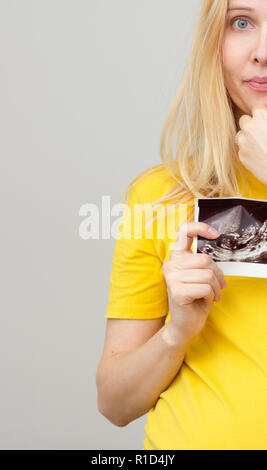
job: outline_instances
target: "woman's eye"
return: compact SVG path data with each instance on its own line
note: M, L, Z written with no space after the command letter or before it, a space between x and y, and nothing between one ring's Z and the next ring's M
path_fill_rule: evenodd
M250 24L249 21L244 18L236 18L232 21L232 25L237 22L239 22L240 28L241 29L247 29L245 28L246 24L246 23Z

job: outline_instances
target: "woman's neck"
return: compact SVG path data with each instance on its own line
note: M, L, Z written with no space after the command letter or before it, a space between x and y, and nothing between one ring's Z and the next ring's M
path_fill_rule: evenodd
M244 113L243 111L242 111L238 108L234 108L234 112L235 120L237 128L237 131L241 130L240 129L239 125L239 121L241 117Z

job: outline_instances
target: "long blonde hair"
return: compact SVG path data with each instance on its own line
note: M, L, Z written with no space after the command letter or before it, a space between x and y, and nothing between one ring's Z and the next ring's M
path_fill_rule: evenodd
M193 198L241 196L237 178L237 170L241 174L246 184L246 178L238 156L234 137L237 131L237 123L235 107L225 86L221 50L227 14L228 0L202 0L191 48L189 59L176 95L167 115L162 131L160 143L160 154L163 165L175 182L170 191L163 197L154 201L153 205L171 201L176 204L186 203L191 210L189 214L189 220L193 218L194 201L187 202ZM144 171L133 180L124 192L122 198L126 197L133 186L146 175L162 170L162 163Z

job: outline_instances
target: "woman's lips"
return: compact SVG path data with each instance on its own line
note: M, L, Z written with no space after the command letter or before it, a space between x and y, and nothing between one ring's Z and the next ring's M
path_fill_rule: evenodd
M247 81L249 82L246 82L250 88L255 90L262 91L267 91L267 82L265 83L260 83L251 81Z

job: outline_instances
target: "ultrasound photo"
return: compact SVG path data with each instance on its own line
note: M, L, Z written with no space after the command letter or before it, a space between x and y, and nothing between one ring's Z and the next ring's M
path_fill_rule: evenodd
M215 228L221 235L215 239L208 239L200 236L194 237L193 253L208 253L226 275L245 276L267 278L267 200L227 197L225 198L195 198L195 222L204 222Z

